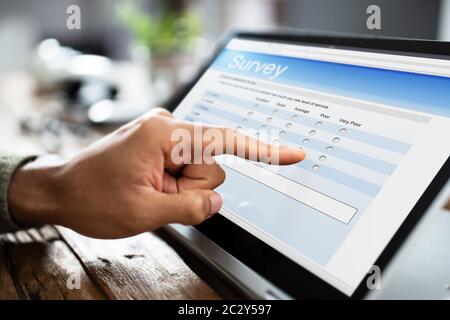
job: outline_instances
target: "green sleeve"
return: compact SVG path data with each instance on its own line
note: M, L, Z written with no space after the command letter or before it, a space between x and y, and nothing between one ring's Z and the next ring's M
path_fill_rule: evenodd
M28 161L32 161L35 157L29 157L9 156L0 155L0 234L5 233L17 231L21 229L18 225L14 223L9 213L7 199L8 191L11 179L16 169L21 165Z

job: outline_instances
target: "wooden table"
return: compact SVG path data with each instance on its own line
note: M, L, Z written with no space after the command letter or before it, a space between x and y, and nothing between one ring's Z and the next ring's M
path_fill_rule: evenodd
M62 227L46 226L42 228L19 232L15 234L0 235L0 299L205 299L238 298L243 297L200 261L180 246L161 231L147 233L131 238L119 240L97 240L88 238ZM40 118L60 107L49 97L33 98L34 85L28 76L20 74L0 79L0 135L7 138L0 140L0 151L35 154L36 153L55 152L65 155L73 153L85 144L99 137L102 133L90 133L88 138L78 139L66 134L51 138L46 134L36 135L32 134L24 135L19 124L23 116ZM170 246L166 241L170 242L177 250ZM205 280L215 288L209 286Z
M192 271L170 246L154 233L146 233L129 239L119 240L95 240L81 236L68 229L57 227L47 226L37 230L22 231L14 234L0 236L0 299L220 299L217 293Z

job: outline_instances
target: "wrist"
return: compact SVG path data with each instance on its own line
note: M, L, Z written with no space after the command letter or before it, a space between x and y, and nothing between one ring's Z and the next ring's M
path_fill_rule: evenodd
M63 165L62 161L54 157L45 156L37 159L18 168L12 177L8 192L8 209L11 217L15 223L23 227L32 227L47 224L58 224L58 213L60 213L62 208L61 200L58 194L62 191L59 174Z

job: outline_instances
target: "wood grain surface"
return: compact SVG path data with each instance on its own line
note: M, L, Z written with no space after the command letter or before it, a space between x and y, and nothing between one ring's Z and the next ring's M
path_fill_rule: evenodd
M131 238L119 240L100 240L84 237L66 228L46 226L38 230L34 229L0 236L0 299L49 299L53 300L74 299L221 299L214 291L188 267L173 249L153 233L147 233Z
M152 233L145 233L138 236L122 240L95 240L81 236L66 228L58 228L61 234L79 258L85 269L105 296L109 299L219 299L215 292L188 267L183 261L167 244Z
M0 282L0 299L100 299L104 299L103 295L96 287L84 270L80 262L53 227L45 227L39 230L21 231L15 234L1 235L0 246ZM66 284L69 277L74 274L80 275L80 283L83 290L70 290Z

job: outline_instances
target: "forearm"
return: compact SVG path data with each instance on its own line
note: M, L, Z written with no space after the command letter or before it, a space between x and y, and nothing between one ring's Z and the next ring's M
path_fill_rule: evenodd
M0 200L1 207L0 212L0 233L13 232L25 228L37 226L49 223L55 223L55 218L56 214L60 209L59 201L55 201L58 191L56 173L58 166L43 158L35 160L34 157L1 157L0 164L1 168L0 187L1 191Z
M2 154L0 157L0 233L14 232L21 229L17 223L13 220L11 216L10 211L8 200L8 193L9 195L11 181L18 168L25 163L34 159L34 157L5 156L3 156Z
M46 224L58 224L57 215L63 210L65 205L62 201L63 197L59 195L65 191L65 185L59 182L59 173L63 164L61 160L54 156L46 156L39 158L32 162L27 163L21 167L15 172L11 181L8 196L9 213L13 220L18 224L24 227L31 227Z

